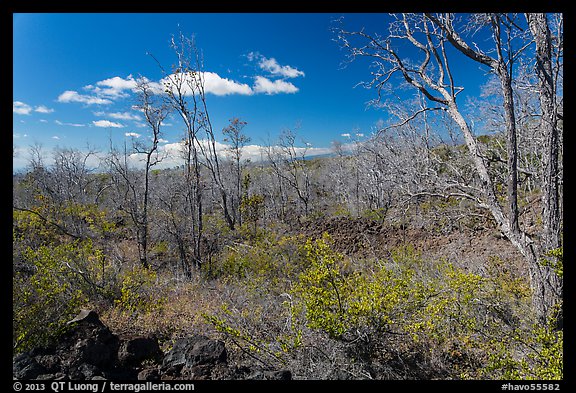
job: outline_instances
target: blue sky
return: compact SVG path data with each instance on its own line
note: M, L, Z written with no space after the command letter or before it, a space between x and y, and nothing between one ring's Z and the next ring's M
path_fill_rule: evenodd
M333 20L343 16L347 28L386 32L388 18L386 14L348 14L230 13L150 14L149 13L13 14L13 122L14 170L26 164L28 146L39 144L48 151L56 146L82 149L88 144L105 152L111 139L116 143L136 137L145 138L147 131L138 112L131 109L136 100L130 87L140 75L158 83L164 76L149 52L167 69L177 60L169 44L172 36L180 31L188 36L195 35L197 44L204 54L204 71L209 73L208 106L217 138L222 142L221 131L234 116L248 122L244 130L255 146L273 142L284 129L292 129L318 153L326 152L334 140L347 142L347 134L370 135L377 123L387 116L383 111L367 107L367 102L375 97L375 92L355 85L371 78L367 61L356 62L342 68L345 54L334 40ZM176 115L166 120L162 140L163 145L176 144L184 133ZM477 65L465 65L462 77L475 80Z

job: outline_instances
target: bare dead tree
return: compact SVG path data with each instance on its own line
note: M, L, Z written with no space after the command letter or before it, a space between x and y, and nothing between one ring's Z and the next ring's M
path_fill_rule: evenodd
M240 205L243 193L242 190L242 173L243 169L242 156L242 151L245 145L250 142L250 138L242 132L247 123L237 118L230 119L230 124L226 127L222 131L225 136L224 141L230 144L230 146L227 150L227 152L232 161L232 168L234 179L234 195L232 195L231 205L233 213L233 220L241 226L242 222L240 211Z
M540 128L544 135L545 141L543 159L543 181L542 194L543 220L542 243L543 251L553 250L561 246L561 226L559 172L559 158L560 154L559 141L559 128L558 124L560 119L559 106L557 101L558 77L561 67L560 59L562 55L562 19L558 31L559 36L556 37L556 47L554 47L553 39L546 14L538 13L527 13L525 16L534 40L536 52L536 60L535 65L538 82L538 89L541 115L540 120ZM563 297L562 280L548 267L542 266L540 273L546 282L548 287L553 289L556 298ZM539 295L548 299L547 288L543 288ZM549 300L546 306L550 307L554 304Z
M204 229L203 206L203 193L204 187L201 174L201 158L197 140L198 140L200 109L198 101L195 81L197 72L193 63L195 48L194 38L187 38L181 33L176 37L172 37L171 46L178 59L177 63L170 72L166 71L158 61L159 66L165 76L164 85L167 102L180 117L185 127L185 133L182 143L185 166L184 164L185 180L187 188L186 198L191 218L190 229L193 246L193 261L196 267L200 267L202 259L200 247Z
M96 154L96 151L88 146L85 152L72 148L57 148L54 152L54 167L53 172L60 180L57 182L62 188L61 192L68 201L73 201L77 203L88 203L88 189L91 182L93 182L89 175L92 171L90 167L87 163L90 158Z
M194 79L195 89L198 93L198 97L201 104L201 110L199 118L199 123L201 128L204 132L205 137L204 141L199 141L199 147L205 160L204 163L212 176L213 181L219 191L221 207L226 223L231 230L235 230L235 220L230 212L229 201L229 196L225 184L220 163L219 153L216 147L216 140L212 124L207 105L205 86L205 74L203 70L203 60L200 53L196 50L196 66L198 71Z
M112 181L118 194L118 208L128 213L135 227L139 258L141 265L149 269L148 252L149 222L148 214L150 191L150 173L152 168L163 160L163 156L158 149L158 145L161 135L161 126L169 112L169 108L165 106L160 97L155 93L148 80L144 78L139 78L136 85L137 99L136 108L143 113L145 121L151 132L149 143L133 140L132 149L130 153L125 142L123 152L119 152L111 146L109 155L107 159L112 177ZM135 159L141 159L143 163L142 178L138 179L140 170L129 163L131 157Z
M460 129L478 180L478 185L453 183L443 191L475 201L477 205L488 210L505 236L515 245L527 260L531 279L534 309L539 319L544 320L559 296L543 276L540 261L541 252L531 237L519 227L517 201L517 147L512 86L512 65L527 44L517 51L511 49L512 30L518 27L505 16L493 14L487 17L493 33L496 57L492 57L466 43L456 31L452 23L454 16L449 14L443 15L395 14L388 36L371 35L364 31L347 31L342 28L336 30L341 45L347 49L351 60L360 57L371 58L376 69L367 87L376 87L379 101L385 85L393 82L398 77L428 99L424 106L397 125L404 125L425 113L439 110L447 113ZM505 210L499 202L494 181L489 172L486 160L472 129L459 107L457 96L463 89L456 85L450 67L446 44L452 45L462 53L476 61L489 67L500 79L504 101L508 162L507 198L508 206ZM418 52L409 59L405 59L395 43L400 41L410 43Z
M148 81L140 77L137 84L136 89L138 100L136 107L142 111L145 121L151 132L151 143L147 146L143 143L134 143L134 151L138 154L144 155L144 187L142 209L139 219L139 240L140 262L145 267L149 267L148 258L148 234L149 228L148 211L150 191L150 174L151 168L161 162L163 157L159 154L158 145L161 134L161 129L162 123L169 114L169 109L153 91Z
M513 70L516 59L521 53L525 46L518 50L513 50L512 45L514 38L514 32L518 31L514 22L508 15L496 14L477 15L480 24L489 24L495 45L494 50L497 56L493 57L478 49L473 49L456 31L453 24L455 14L445 14L435 15L430 13L425 15L445 33L447 40L462 53L473 60L486 66L496 75L500 81L503 100L504 120L506 131L506 150L508 154L508 165L507 196L508 206L506 218L511 231L515 237L521 237L518 219L518 167L517 162L518 156L516 122L514 107L514 96L512 86L512 80Z
M175 169L163 172L160 181L163 183L156 193L158 201L158 209L157 213L160 217L157 224L161 229L162 233L167 234L171 239L170 244L176 243L176 250L179 260L179 265L175 266L174 272L176 277L190 278L192 265L190 257L193 253L194 243L190 237L189 223L190 218L189 203L187 200L189 190L189 186L186 181L186 171L182 172Z
M296 140L296 133L291 130L286 130L281 133L276 149L276 154L269 154L268 157L278 177L296 193L297 198L304 207L304 216L308 216L311 194L311 184L309 171L306 166L306 154L309 148L308 144L304 142L305 147L297 147Z
M229 196L224 182L214 133L206 99L205 78L202 55L197 46L193 37L188 39L180 32L178 36L172 38L171 45L177 57L178 61L172 68L170 72L166 72L162 66L158 63L165 76L164 85L168 101L180 116L185 126L186 132L184 139L184 147L187 172L191 184L190 197L195 218L193 225L195 243L195 260L198 267L201 262L200 247L203 229L202 202L203 187L201 179L201 167L207 168L214 184L219 192L220 202L225 220L230 229L234 229L234 219L230 213Z
M262 147L263 156L265 156L268 164L270 165L272 173L268 175L273 179L269 182L264 182L263 187L265 191L264 193L271 202L271 208L274 210L276 218L283 222L286 219L288 198L284 179L280 165L281 158L278 149L269 141L266 145Z

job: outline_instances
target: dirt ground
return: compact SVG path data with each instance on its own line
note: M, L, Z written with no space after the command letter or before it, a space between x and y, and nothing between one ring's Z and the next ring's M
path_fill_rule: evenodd
M446 258L450 261L460 266L466 266L472 270L476 270L482 267L490 256L497 256L505 260L511 260L521 263L522 257L518 250L494 228L479 230L466 229L460 230L453 230L448 233L441 233L422 228L406 226L394 226L365 218L336 217L328 219L324 218L304 223L300 231L310 238L320 238L325 231L334 239L334 246L337 251L350 256L384 258L389 258L391 250L404 244L410 244L420 251L424 259L435 259Z

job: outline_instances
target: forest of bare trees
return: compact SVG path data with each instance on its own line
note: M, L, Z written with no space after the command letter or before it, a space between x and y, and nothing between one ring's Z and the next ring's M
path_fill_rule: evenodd
M353 134L346 143L334 142L330 157L311 157L306 139L296 128L278 131L278 138L261 147L261 161L248 161L242 151L250 141L250 119L231 118L222 132L227 149L219 151L204 80L202 52L193 38L175 34L171 42L175 60L170 68L157 62L165 80L162 92L144 77L138 78L134 106L144 117L149 138L100 151L59 148L47 153L40 145L30 147L29 167L13 176L13 347L16 354L55 339L79 308L96 308L112 327L157 333L166 346L192 328L221 336L238 347L237 359L290 368L300 379L333 379L343 375L353 379L562 379L563 289L563 14L471 14L427 13L392 15L392 22L378 31L347 28L345 18L334 22L332 34L342 49L343 61L365 64L366 72L357 79L375 92L372 104L391 116L368 135ZM167 115L174 113L182 124L182 166L159 170L164 155L158 144ZM455 57L466 57L486 73L479 97L460 99L464 88L452 67ZM474 249L484 238L490 246ZM99 167L88 165L97 155Z

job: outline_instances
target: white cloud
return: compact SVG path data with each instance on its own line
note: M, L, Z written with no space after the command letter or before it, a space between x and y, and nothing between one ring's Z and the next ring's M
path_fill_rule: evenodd
M96 83L99 86L104 86L112 89L119 90L134 89L137 84L136 80L134 79L132 75L128 75L126 79L117 76L100 81Z
M29 105L23 102L19 101L13 101L13 113L21 114L23 115L27 115L31 114L32 111L46 114L54 112L54 109L51 109L43 105L37 106L34 109Z
M34 110L35 112L47 114L54 112L54 109L51 109L43 105L39 105L41 106L37 106Z
M259 64L260 68L264 70L269 72L274 75L278 75L289 78L294 78L300 76L305 76L304 72L301 71L288 65L284 66L280 66L276 60L276 59L272 58L266 59L268 58L263 57Z
M99 120L97 121L92 121L93 125L97 127L102 127L107 128L105 127L118 128L122 128L125 126L119 123L112 122L108 120Z
M64 126L81 127L85 127L85 124L73 123L65 123L58 120L55 120L55 122L57 125Z
M141 134L140 134L133 132L129 132L125 133L125 136L128 137L140 138Z
M95 96L91 96L79 94L77 91L68 90L61 94L58 98L58 102L66 103L75 102L84 103L88 105L96 104L100 105L105 104L111 104L112 102L110 99L102 98Z
M274 94L283 93L294 93L298 91L297 87L290 83L280 80L273 81L261 76L257 76L253 87L247 84L223 77L214 72L205 71L199 74L202 79L205 93L219 96L234 95L252 95L256 93ZM77 102L89 105L107 105L120 98L124 98L137 91L138 81L131 74L125 78L114 76L83 87L90 94L82 94L74 90L68 90L59 95L58 102L65 103ZM144 77L143 81L147 82L152 92L156 94L164 94L167 82L180 82L184 94L189 96L194 93L190 86L195 84L181 78L191 78L191 74L170 74L156 83ZM260 55L261 68L275 75L286 77L294 77L304 75L303 72L289 66L280 66L275 59L268 59ZM129 112L94 112L98 116L105 116L119 120L141 120L138 116ZM31 108L24 103L14 102L14 113L29 114ZM40 106L35 109L43 113L50 113L52 110L44 106Z
M54 136L51 137L51 138L56 140L60 140L60 137L56 135Z
M201 77L203 78L204 90L206 94L210 93L215 95L222 96L234 94L247 95L252 95L253 92L249 85L231 80L227 78L220 77L217 73L211 72L202 72ZM182 85L182 92L186 95L192 95L193 91L188 85L195 85L195 80L187 80L188 78L192 78L192 76L188 74L182 76L182 74L173 74L164 78L160 81L163 86L167 83Z
M348 138L352 137L351 136L351 134L349 133L344 133L340 135L343 137Z
M96 82L96 86L90 85L85 86L85 89L94 92L97 96L102 97L113 99L121 98L128 96L127 90L132 90L136 88L137 82L132 75L128 75L126 79L117 76L100 81Z
M96 116L103 117L109 117L120 120L141 120L141 119L138 115L128 112L105 112L99 111L101 112L94 112L95 117Z
M233 94L248 95L253 94L252 89L246 84L236 82L229 79L220 77L218 74L211 72L204 72L203 75L205 92L214 94L220 96Z
M29 115L32 111L32 107L22 102L18 101L13 101L13 113L24 115Z
M258 52L249 52L247 55L247 57L249 61L253 61L261 56Z
M256 76L254 86L254 92L260 93L264 93L269 95L283 93L295 93L299 91L299 89L291 83L283 80L278 80L272 81L262 76Z
M250 52L247 56L248 60L252 61L259 60L258 64L261 69L268 72L273 75L288 78L295 78L301 76L305 76L304 72L297 69L288 65L283 66L279 64L275 58L267 58L259 53L257 52Z
M183 164L184 151L184 146L182 142L176 142L164 145L159 148L160 153L166 155L166 158L161 162L164 167L177 166ZM242 159L254 161L267 160L266 154L263 152L264 146L251 144L243 147L242 152ZM295 147L296 153L302 155L305 151L306 157L311 157L319 155L329 154L333 151L329 148L317 147L319 148L309 147ZM217 154L221 157L227 157L227 149L229 149L230 145L216 141L215 146ZM202 140L199 142L206 147L208 143L208 140ZM278 146L271 147L276 151L281 151Z

